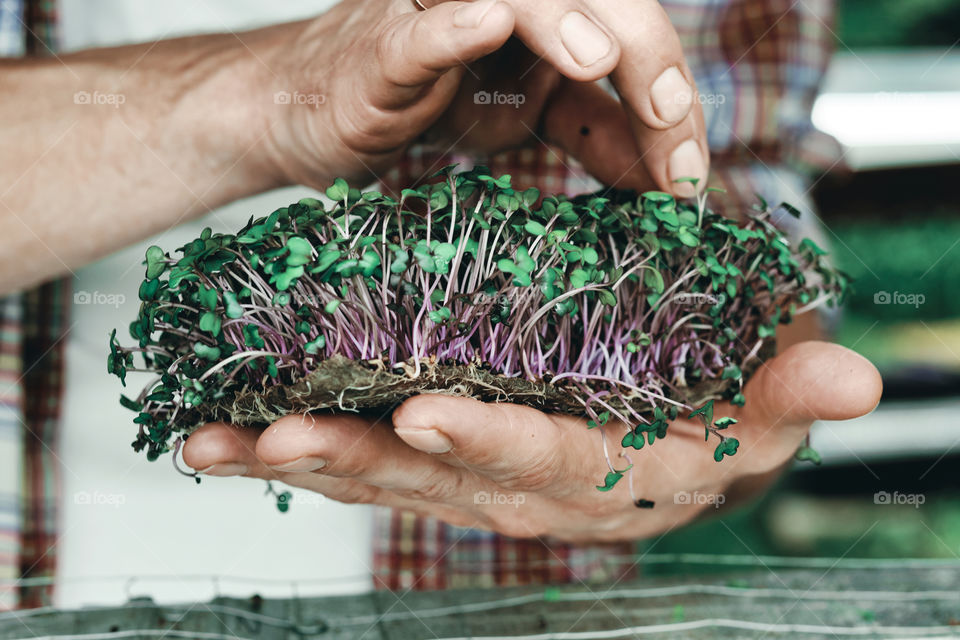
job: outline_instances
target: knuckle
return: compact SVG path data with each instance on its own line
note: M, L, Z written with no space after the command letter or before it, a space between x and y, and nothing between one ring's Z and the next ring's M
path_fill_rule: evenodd
M364 97L358 97L349 104L346 108L336 109L333 114L334 128L343 143L352 150L362 153L379 153L384 151L384 144L392 127L387 114L371 105Z
M369 485L358 484L347 488L329 497L339 502L346 504L370 504L375 503L379 494L379 489Z
M538 492L552 486L560 480L562 473L560 456L556 447L550 444L556 439L550 437L556 432L556 425L544 423L544 414L526 407L514 407L509 411L495 404L499 419L506 423L506 430L532 442L532 449L524 456L521 464L516 456L511 467L498 474L497 483L507 490Z
M406 47L406 41L412 37L414 38L420 36L415 27L413 35L403 36L394 23L390 23L378 32L375 41L375 53L377 65L384 80L389 83L402 86L407 83L404 76L404 64L409 58L405 51Z
M418 487L405 491L403 495L415 500L434 502L450 502L462 492L464 483L463 476L459 473L444 469L436 469L427 474L420 482Z
M559 467L556 460L556 455L551 451L540 457L533 460L523 468L512 470L497 480L504 489L534 492L542 491L557 483L560 478Z

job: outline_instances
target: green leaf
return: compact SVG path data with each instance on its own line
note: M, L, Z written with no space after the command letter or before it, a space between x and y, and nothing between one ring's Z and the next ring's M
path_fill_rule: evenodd
M691 228L682 226L677 233L677 239L686 246L695 247L699 245L700 241L694 233L692 233Z
M288 491L284 491L276 495L276 507L282 514L288 511L290 506L290 502L292 498L292 493Z
M575 289L578 289L585 286L588 280L588 275L585 270L578 268L571 271L569 278L571 286Z
M763 338L767 338L775 336L775 329L769 326L765 325L758 325L758 337Z
M308 264L312 258L313 247L307 239L297 236L293 236L288 239L286 244L289 254L286 259L287 266L295 267Z
M812 240L807 237L800 242L799 247L800 250L807 250L818 256L826 255L827 251L824 250L820 247Z
M289 267L281 273L275 274L271 277L271 282L275 283L275 285L278 291L286 291L296 280L298 278L304 274L304 267L301 265L293 267Z
M797 450L795 454L795 459L799 461L809 461L818 466L821 465L822 461L821 457L817 451L808 446L804 445Z
M332 249L324 249L319 255L316 264L310 268L310 273L320 273L325 271L331 267L342 255L341 251L334 248Z
M728 456L732 456L736 453L739 446L739 441L735 438L724 438L715 450L714 455L715 461L719 462L723 460L724 455Z
M599 257L598 253L594 248L590 247L583 247L581 251L582 258L585 263L591 265L595 265L599 261Z
M146 251L145 257L147 266L146 269L146 279L156 279L166 270L165 255L163 251L159 246L154 245L149 247Z
M144 280L139 287L138 295L140 299L145 302L148 302L156 299L157 294L160 288L160 281L156 279Z
M742 373L739 367L735 364L731 364L725 367L721 376L721 379L738 379L742 377Z
M254 324L249 324L243 326L243 343L249 347L256 349L262 349L266 344L260 336L260 327Z
M644 284L656 294L661 294L664 292L665 288L664 280L662 274L657 270L652 268L644 270Z
M440 324L446 322L451 316L451 310L445 306L440 308L429 312L428 315L431 320L435 323Z
M199 328L215 337L220 334L221 326L221 320L218 314L214 312L208 311L201 316L199 323Z
M237 299L237 296L231 291L224 291L223 296L225 308L225 314L227 318L233 319L237 319L243 316L243 310Z
M309 354L316 354L325 347L325 338L323 335L319 335L314 339L308 342L304 346L305 352Z
M120 403L123 407L133 411L138 412L142 411L143 405L137 401L133 400L122 394L120 396Z
M199 357L210 361L214 361L219 359L222 351L217 347L212 347L197 341L193 346L194 353Z
M334 314L343 301L335 299L329 301L324 307L324 312L330 315Z
M632 464L621 471L611 471L607 473L604 480L604 484L596 487L600 491L604 492L609 491L614 488L614 487L624 475L625 472L634 466Z
M714 422L714 426L718 429L724 429L738 422L736 419L729 417L723 417L718 419Z
M544 225L534 220L528 220L524 226L525 231L533 235L540 236L544 236L548 233Z
M705 426L709 426L713 422L714 408L714 400L709 400L698 409L692 412L688 415L688 419L691 419L698 416Z
M349 192L349 187L346 181L341 178L337 178L331 186L326 189L326 193L327 197L336 202L345 200Z
M536 263L529 253L525 246L521 246L517 248L516 255L516 261L517 267L527 274L531 273L536 267Z
M197 294L201 305L212 311L216 310L218 302L218 296L216 288L205 288L202 284L198 286Z
M601 303L608 306L613 307L617 306L617 299L614 293L609 290L604 289L598 291L598 298Z

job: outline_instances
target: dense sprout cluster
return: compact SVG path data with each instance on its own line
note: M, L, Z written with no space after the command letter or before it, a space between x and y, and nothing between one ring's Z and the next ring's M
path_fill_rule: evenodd
M619 421L621 446L639 449L666 435L668 425L681 411L704 420L705 436L717 435L716 459L735 453L738 442L720 432L735 421L713 417L713 400L724 398L743 405L742 384L768 351L776 325L819 303L835 304L846 288L846 277L824 265L822 250L807 240L794 249L773 225L765 202L742 225L706 210L703 202L678 202L668 194L614 192L571 198L512 188L509 176L494 177L480 166L469 172L441 171L433 183L403 191L399 200L376 192L360 192L339 179L326 192L333 206L309 198L247 223L236 235L212 234L208 229L172 257L156 246L148 248L139 315L129 328L137 347L122 348L112 333L108 369L123 380L128 370L154 371L158 378L123 405L135 411L139 432L132 446L154 460L203 422L218 418L244 424L265 424L287 412L326 409L385 412L415 392L443 392L532 404L540 409L585 415L591 428ZM623 474L612 466L600 489L610 489Z

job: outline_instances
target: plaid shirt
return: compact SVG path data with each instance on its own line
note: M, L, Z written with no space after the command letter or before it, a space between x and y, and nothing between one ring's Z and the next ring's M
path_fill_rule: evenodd
M811 213L809 170L829 170L842 159L835 141L813 129L809 114L831 51L832 0L661 0L681 38L703 100L713 165L710 183L728 190L727 195L710 199L713 208L739 212L760 194L772 203L787 200ZM0 579L53 577L57 534L57 429L62 388L63 339L70 296L70 280L59 280L0 301ZM426 589L612 579L637 570L621 558L632 553L632 544L573 545L544 540L514 540L490 532L462 529L410 513L381 508L376 511L373 569L377 588ZM538 187L544 191L580 192L598 186L565 154L540 146L481 160L496 172L513 174L516 183ZM50 0L0 0L0 56L43 54L53 50L55 14ZM391 192L422 179L443 165L470 160L416 148L382 181ZM0 589L0 608L49 604L50 586ZM803 229L805 235L817 235L814 227Z

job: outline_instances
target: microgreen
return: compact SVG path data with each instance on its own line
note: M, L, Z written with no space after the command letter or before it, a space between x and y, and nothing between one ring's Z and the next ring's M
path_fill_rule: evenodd
M399 201L377 192L361 192L339 179L326 191L332 206L310 197L249 222L235 234L203 233L172 256L156 246L147 250L140 312L129 328L135 345L125 349L111 333L108 369L125 381L128 371L147 371L156 377L134 398L122 398L123 405L137 412L138 434L132 446L152 459L174 448L199 425L214 420L262 426L287 413L325 409L383 412L415 393L442 392L528 404L544 410L585 416L587 427L615 433L625 453L656 445L680 413L703 421L706 437L716 436L715 460L735 454L740 442L722 433L736 420L714 416L715 400L744 405L743 385L771 349L776 325L820 304L837 304L847 289L847 276L827 266L821 249L809 241L794 248L770 221L770 209L760 206L740 224L706 209L704 200L678 201L666 193L606 192L572 198L513 188L509 175L496 177L482 166L466 172L441 171L436 182L404 190ZM618 471L608 456L609 472L597 489L611 491L632 465Z

